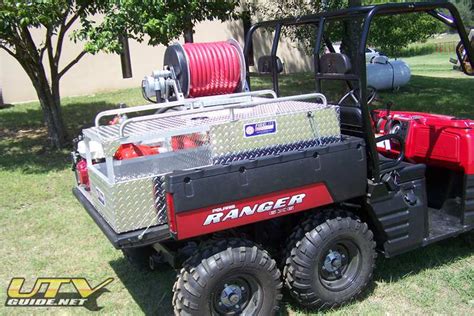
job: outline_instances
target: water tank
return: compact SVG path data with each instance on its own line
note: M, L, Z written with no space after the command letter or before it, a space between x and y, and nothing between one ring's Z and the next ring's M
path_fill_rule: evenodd
M367 65L367 85L378 90L396 89L405 85L410 81L411 75L411 71L408 65L403 60L390 60L385 56L378 56L373 59L370 64Z

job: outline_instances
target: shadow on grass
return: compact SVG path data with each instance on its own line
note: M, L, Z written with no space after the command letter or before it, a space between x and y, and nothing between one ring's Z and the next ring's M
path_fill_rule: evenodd
M0 110L6 109L10 108L14 106L13 104L0 104Z
M122 257L109 263L122 283L145 315L173 315L172 298L172 288L175 281L176 273L170 266L162 265L158 267L159 271L152 271L141 270L129 263L129 261Z
M93 119L98 112L110 109L117 108L116 104L103 101L89 103L83 102L71 103L67 104L62 107L62 111L65 124L69 134L76 134L83 128L93 125ZM14 131L27 128L39 128L44 127L43 120L43 114L39 105L32 103L34 104L23 105L19 105L9 109L0 112L0 128Z
M45 173L51 171L55 171L62 170L69 166L69 153L72 149L72 142L63 150L52 150L47 138L47 131L45 127L42 123L42 112L39 106L33 108L24 108L20 110L12 109L0 112L0 169L11 170L18 170L24 173ZM72 103L62 108L66 128L70 139L76 137L82 129L93 125L93 121L96 114L101 111L109 109L116 108L115 104L104 102L96 102L94 103Z

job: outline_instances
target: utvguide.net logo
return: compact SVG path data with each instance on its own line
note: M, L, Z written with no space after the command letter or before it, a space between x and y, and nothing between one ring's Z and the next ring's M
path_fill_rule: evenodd
M42 277L35 280L29 288L26 284L25 278L12 278L7 290L7 299L4 306L11 307L84 307L91 311L97 311L101 309L97 304L97 298L105 292L110 292L105 287L113 281L113 278L108 278L93 288L86 278L71 277L57 278L52 278Z

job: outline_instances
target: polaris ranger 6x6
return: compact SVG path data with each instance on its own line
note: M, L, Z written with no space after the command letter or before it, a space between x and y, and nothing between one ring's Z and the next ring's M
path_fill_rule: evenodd
M474 52L456 8L451 3L399 3L348 9L254 24L247 32L244 51L234 39L222 42L174 44L168 47L164 56L164 67L142 81L142 92L151 105L104 111L97 115L94 126L84 129L73 155L77 184L74 194L113 245L134 262L156 268L158 263L166 262L179 269L173 292L174 311L179 315L269 315L278 310L283 285L301 305L312 308L329 308L339 306L359 296L371 281L377 253L391 257L474 229L474 120L442 115L375 109L370 105L376 92L367 85L365 51L373 19L400 14L427 14L457 32L464 47L462 68L466 75L473 75ZM283 29L309 27L314 29L313 52L315 89L309 94L280 97L278 76L283 66L276 54ZM253 34L262 28L274 34L270 55L262 57L261 63L272 78L273 90L250 91L250 66L253 62ZM347 28L357 29L357 45L346 54L335 51L332 44ZM335 85L343 86L345 90L334 98Z

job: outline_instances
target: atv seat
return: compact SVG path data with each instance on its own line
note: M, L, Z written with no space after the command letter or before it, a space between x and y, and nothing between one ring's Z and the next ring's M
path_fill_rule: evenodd
M402 161L400 164L390 171L396 171L399 175L399 182L402 183L408 182L416 180L423 179L425 176L426 169L426 165L421 163L419 164L413 164L408 162ZM388 162L393 160L380 154L379 155L379 162Z

